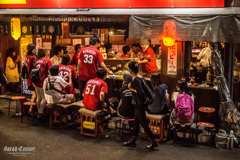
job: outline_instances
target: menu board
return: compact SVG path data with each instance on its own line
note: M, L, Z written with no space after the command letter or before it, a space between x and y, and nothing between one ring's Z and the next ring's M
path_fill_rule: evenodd
M168 48L168 55L167 70L167 74L170 75L177 75L177 43L174 43L176 44Z

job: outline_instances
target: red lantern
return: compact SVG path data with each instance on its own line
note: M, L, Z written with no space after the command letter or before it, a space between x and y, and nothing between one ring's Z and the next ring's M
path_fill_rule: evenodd
M169 46L169 47L174 45L175 44L176 32L176 24L171 20L169 20L165 22L163 28L163 42L165 46Z

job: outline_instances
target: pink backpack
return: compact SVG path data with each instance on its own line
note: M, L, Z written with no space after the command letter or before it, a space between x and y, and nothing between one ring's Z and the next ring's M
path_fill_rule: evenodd
M181 119L182 120L187 120L191 119L194 112L194 104L193 100L191 96L187 94L180 94L177 98L175 105L175 111L177 118Z

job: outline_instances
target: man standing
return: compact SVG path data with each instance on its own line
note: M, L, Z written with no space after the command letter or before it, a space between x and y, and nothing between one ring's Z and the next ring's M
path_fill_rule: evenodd
M101 53L98 49L100 46L100 41L99 37L95 36L94 36L90 38L90 46L83 48L80 53L80 59L78 63L79 71L80 88L81 93L84 93L82 92L85 87L87 81L96 77L96 73L98 68L98 64L110 74L113 74L113 72L108 69L105 64Z
M76 44L75 47L75 54L74 54L72 59L71 64L74 68L76 70L77 69L78 61L80 57L80 54L81 48L80 44Z
M149 75L154 72L158 72L158 68L157 67L155 54L152 48L149 47L149 43L147 39L142 39L141 38L140 43L142 50L142 54L140 55L142 55L138 63L142 64L142 68L143 72L147 73Z

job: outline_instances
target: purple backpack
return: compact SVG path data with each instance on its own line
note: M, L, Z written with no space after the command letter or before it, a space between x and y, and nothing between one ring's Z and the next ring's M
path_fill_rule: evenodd
M187 120L191 119L194 112L194 104L193 100L191 96L187 94L180 94L177 98L175 105L175 111L177 118L181 119L182 120Z

